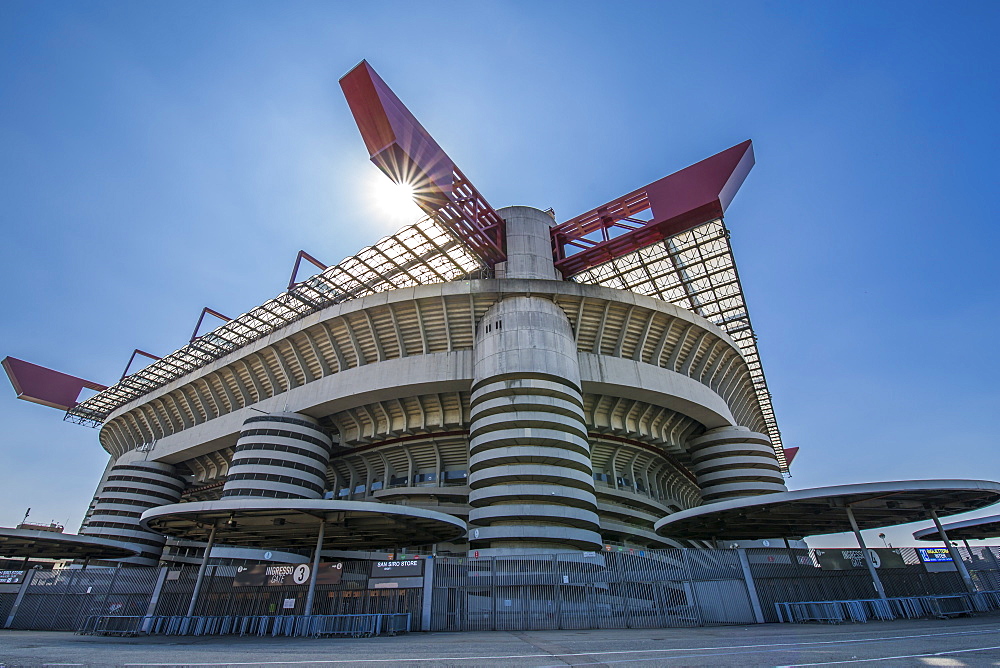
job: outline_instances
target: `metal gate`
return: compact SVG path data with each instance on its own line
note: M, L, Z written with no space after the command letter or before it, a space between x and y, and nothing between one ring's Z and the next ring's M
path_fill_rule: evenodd
M753 624L756 620L739 557L734 550L632 550L480 558L444 557L436 559L431 619L431 630L517 630L678 627L706 624Z
M130 567L92 567L85 569L42 570L29 571L27 577L31 578L16 610L11 627L15 629L52 630L76 630L89 615L146 615L151 592L158 573L156 568Z

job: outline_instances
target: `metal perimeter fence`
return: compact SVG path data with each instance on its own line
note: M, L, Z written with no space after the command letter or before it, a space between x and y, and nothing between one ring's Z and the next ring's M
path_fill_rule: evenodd
M677 627L711 624L732 624L755 623L753 604L748 591L744 557L739 550L696 550L692 549L650 550L635 549L619 552L608 551L514 557L460 558L436 558L433 602L430 630L508 630Z
M778 603L869 600L877 595L858 548L819 550L776 548L707 550L619 548L607 551L478 558L449 556L430 559L423 585L393 588L370 581L371 561L345 559L339 584L317 584L312 616L407 615L409 630L511 630L675 627L781 621ZM92 618L133 618L184 619L194 587L197 568L90 567L85 569L31 571L16 592L0 593L0 627L20 629L78 630ZM300 626L307 594L308 585L239 586L235 566L208 566L195 616L217 620L200 624L203 632L234 633ZM953 563L930 564L921 559L914 547L882 552L878 572L890 599L966 593ZM958 550L978 592L1000 591L1000 546ZM1000 604L1000 596L981 597Z
M7 628L42 630L80 630L90 617L181 617L186 615L194 588L198 567L89 567L84 569L41 570L29 571L28 578L17 593L0 593L0 626ZM237 566L208 566L195 612L198 617L280 618L302 616L309 585L279 585L240 586L236 578ZM369 588L370 560L345 560L339 585L317 584L313 608L313 615L380 615L404 613L410 615L409 628L419 629L422 588L393 589ZM268 623L276 627L281 620Z
M774 604L782 602L859 600L876 598L877 594L858 547L832 550L750 549L746 550L754 583L766 621L780 621ZM900 598L940 595L967 592L952 560L940 562L926 562L919 557L918 548L896 548L891 550L877 549L877 553L899 556L882 560L877 571L888 598ZM978 592L1000 590L1000 546L957 548ZM832 570L826 558L832 552L845 567Z

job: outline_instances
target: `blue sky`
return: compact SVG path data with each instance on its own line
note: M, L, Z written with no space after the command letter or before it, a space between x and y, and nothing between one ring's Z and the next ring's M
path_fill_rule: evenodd
M790 488L905 478L1000 478L996 422L1000 415L996 204L999 98L996 82L1000 5L993 3L598 3L576 2L369 3L256 2L88 3L0 2L0 217L3 234L0 352L108 384L118 379L133 347L164 355L184 344L203 305L235 316L281 291L300 247L331 264L399 227L371 206L372 167L337 84L338 78L366 57L494 205L554 206L560 221L751 137L758 161L726 218L786 445L801 446ZM33 521L60 520L76 531L106 461L95 431L63 422L58 411L15 400L11 389L0 392L0 526L14 525L31 505ZM911 528L886 532L896 544L905 543Z

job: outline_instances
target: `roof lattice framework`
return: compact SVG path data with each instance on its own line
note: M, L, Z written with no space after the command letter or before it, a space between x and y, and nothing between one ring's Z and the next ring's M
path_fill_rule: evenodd
M113 411L185 375L310 314L332 305L380 292L418 285L481 277L486 270L485 264L440 223L428 217L406 227L318 274L297 284L290 290L237 317L73 407L66 414L67 420L96 427L103 423Z
M572 276L570 280L630 291L658 298L700 315L725 331L737 344L747 362L769 436L782 469L787 471L787 465L754 334L729 241L729 232L721 218Z

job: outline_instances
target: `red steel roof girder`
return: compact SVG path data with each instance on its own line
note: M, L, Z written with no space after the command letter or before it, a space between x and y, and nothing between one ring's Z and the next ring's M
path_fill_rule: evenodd
M568 277L721 217L754 164L752 142L748 140L737 145L558 225L552 228L553 250L556 267ZM647 210L651 212L651 219L639 228L619 223ZM583 241L590 247L570 255L566 254L566 245L581 247ZM597 242L583 237L599 231L603 239ZM616 227L624 231L614 237L608 232Z

